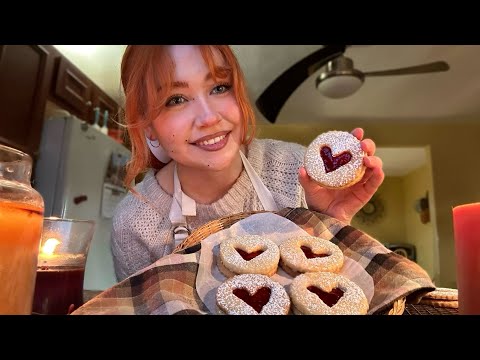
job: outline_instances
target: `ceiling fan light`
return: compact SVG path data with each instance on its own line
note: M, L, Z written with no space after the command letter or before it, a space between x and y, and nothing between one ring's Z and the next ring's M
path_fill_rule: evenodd
M337 75L321 79L321 77L317 78L316 85L319 92L323 95L330 98L343 98L351 95L357 91L361 87L363 83L363 78L352 74L344 74L340 75Z

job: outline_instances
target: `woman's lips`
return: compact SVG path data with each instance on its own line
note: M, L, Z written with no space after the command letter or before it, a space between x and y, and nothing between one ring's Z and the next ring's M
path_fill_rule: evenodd
M227 134L220 135L214 138L209 140L210 142L212 141L216 141L215 143L211 144L207 144L208 141L203 141L195 143L195 145L203 150L210 151L217 151L221 149L226 146L229 137L229 133L225 133Z

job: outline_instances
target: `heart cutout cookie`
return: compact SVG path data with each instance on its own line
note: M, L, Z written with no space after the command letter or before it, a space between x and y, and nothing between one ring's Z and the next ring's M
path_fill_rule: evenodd
M323 161L326 173L334 171L344 165L348 163L352 158L352 154L348 151L343 152L335 156L332 155L332 149L328 146L323 146L320 150L320 155Z
M258 313L260 313L265 305L269 302L271 293L271 289L266 287L259 288L252 296L246 289L238 288L233 290L233 294L239 298L249 305Z
M310 144L307 148L304 158L304 166L307 173L311 178L322 186L327 188L340 189L351 186L359 182L362 178L365 172L366 168L364 164L364 159L367 154L362 150L361 141L347 131L329 131L319 135Z
M295 314L316 315L354 315L367 314L369 307L368 301L362 289L356 283L342 275L329 272L313 272L302 274L294 278L290 286L290 294L293 307L291 308Z
M299 247L301 248L307 259L317 258L322 257L326 257L330 255L331 254L323 253L319 253L321 254L314 253L310 247L303 245Z
M263 250L254 251L249 253L249 252L243 250L238 248L235 248L235 249L240 255L244 260L248 261L256 257L264 252Z
M273 241L258 235L243 235L229 238L221 242L219 246L219 255L217 261L219 270L226 276L230 277L236 274L255 273L269 276L273 276L277 270L280 255L278 245Z
M216 295L216 303L220 313L232 315L288 315L290 308L290 298L285 288L279 283L270 279L268 276L257 274L242 274L230 278L224 282L218 287Z
M341 289L337 288L332 289L330 292L326 292L319 288L315 286L308 286L307 289L311 292L317 295L327 306L331 307L335 305L343 295L344 293Z
M342 251L339 246L328 240L313 236L308 235L304 236L292 237L283 241L279 246L281 259L280 264L283 269L289 274L294 277L301 273L310 272L327 271L337 273L343 267L344 261L344 256Z

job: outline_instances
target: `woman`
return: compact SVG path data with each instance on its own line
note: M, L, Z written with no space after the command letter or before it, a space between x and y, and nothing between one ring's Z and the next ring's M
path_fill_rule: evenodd
M132 158L128 166L125 184L132 190L115 210L112 235L112 249L117 280L122 280L168 254L193 230L211 220L236 213L261 210L275 211L287 207L304 207L321 212L348 223L359 209L368 201L382 183L384 177L381 160L374 155L376 145L369 138L362 141L362 149L369 155L364 160L367 170L361 182L345 190L332 190L321 187L309 178L302 165L305 148L298 144L269 139L255 139L255 124L254 113L247 97L243 74L231 49L227 46L191 46L187 45L153 46L132 45L127 47L122 61L121 78L126 97L125 112L126 124L132 144ZM143 180L132 189L131 185L137 175L146 171ZM152 154L166 165L157 170L152 167L155 161ZM359 139L363 139L363 130L358 128L351 132Z

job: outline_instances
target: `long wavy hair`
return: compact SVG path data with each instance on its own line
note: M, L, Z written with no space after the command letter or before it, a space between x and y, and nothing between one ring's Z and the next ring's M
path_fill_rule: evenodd
M145 135L145 130L159 114L166 101L174 79L175 64L168 51L168 45L128 45L123 56L121 66L121 80L125 96L124 113L124 125L127 129L131 144L132 157L127 164L124 185L132 191L135 178L149 168L160 168L165 165L157 161L147 146ZM244 75L232 50L228 45L198 45L202 55L215 81L225 77L221 70L215 67L214 58L214 49L218 50L225 62L227 67L231 67L232 81L232 87L243 121L243 133L242 144L249 144L255 135L256 128L254 112L246 91Z

